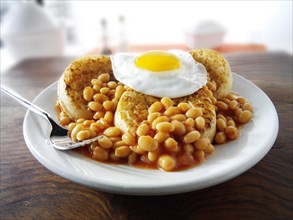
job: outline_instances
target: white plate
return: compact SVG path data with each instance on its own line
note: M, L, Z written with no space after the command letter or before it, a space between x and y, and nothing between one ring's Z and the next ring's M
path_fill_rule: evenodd
M277 136L278 130L278 117L274 106L271 101L264 92L252 83L236 74L233 74L233 91L238 92L249 100L254 105L254 117L252 121L245 125L241 131L241 135L238 139L227 144L217 146L215 152L209 156L206 162L199 166L184 171L174 172L165 172L158 170L153 170L141 169L125 165L111 165L97 162L88 158L81 154L71 151L59 151L54 149L48 145L48 139L49 127L46 121L32 112L28 111L24 119L23 130L25 141L29 149L36 159L47 168L53 172L71 181L104 191L122 194L143 195L155 195L172 194L196 190L212 186L228 180L242 173L250 168L263 158L273 145ZM40 106L52 115L56 115L54 106L57 98L56 91L57 83L54 83L43 91L33 102Z

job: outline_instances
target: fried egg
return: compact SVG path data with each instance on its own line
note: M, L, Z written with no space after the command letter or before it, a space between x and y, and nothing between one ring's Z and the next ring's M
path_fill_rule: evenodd
M207 72L204 66L194 60L190 53L179 50L162 51L156 50L154 51L149 51L141 53L118 53L111 56L112 68L115 78L126 85L141 93L157 97L167 97L174 98L186 96L194 93L207 84Z

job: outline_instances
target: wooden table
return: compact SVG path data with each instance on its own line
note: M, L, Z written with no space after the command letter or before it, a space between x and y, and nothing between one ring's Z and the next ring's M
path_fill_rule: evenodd
M27 148L22 135L22 124L26 109L17 104L1 92L1 209L0 219L111 219L115 220L132 219L215 219L293 219L293 213L292 136L292 56L282 53L243 53L227 55L233 71L241 75L255 83L270 97L276 108L279 116L280 128L276 142L267 155L255 166L243 174L227 182L205 189L182 194L163 196L135 196L119 195L101 192L73 183L54 174L41 165L31 154ZM46 58L48 59L30 60L24 61L1 76L1 83L9 86L30 100L49 85L57 80L64 69L73 58Z

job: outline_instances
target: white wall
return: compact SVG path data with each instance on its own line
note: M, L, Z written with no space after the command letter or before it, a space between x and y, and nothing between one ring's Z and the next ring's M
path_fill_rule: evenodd
M199 21L207 19L212 19L223 25L228 31L224 42L233 43L264 43L272 50L284 50L292 53L292 1L187 1L88 1L72 1L72 14L74 17L74 24L79 37L79 43L89 47L93 45L99 46L100 38L100 18L107 18L109 25L110 39L113 46L117 43L118 23L118 15L124 15L126 19L128 40L130 44L149 44L172 43L184 43L184 30L189 26Z

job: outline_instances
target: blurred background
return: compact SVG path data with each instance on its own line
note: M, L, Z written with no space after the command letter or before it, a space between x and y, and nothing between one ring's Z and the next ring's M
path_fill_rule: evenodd
M200 47L212 48L224 53L233 53L251 51L281 51L292 54L292 1L180 1L95 1L11 0L1 0L0 9L1 21L1 73L14 64L33 57L68 56L78 57L83 55L106 54L121 52L141 51L149 49L188 49Z

